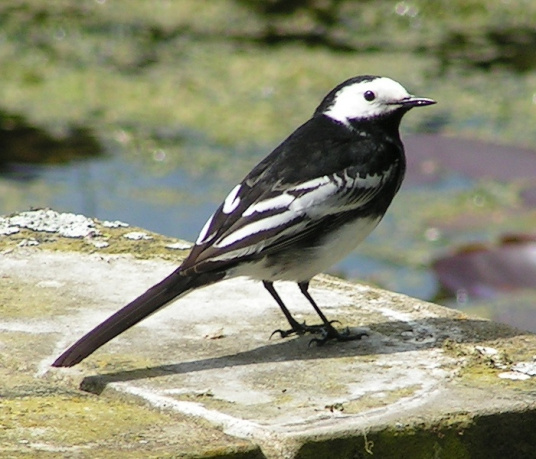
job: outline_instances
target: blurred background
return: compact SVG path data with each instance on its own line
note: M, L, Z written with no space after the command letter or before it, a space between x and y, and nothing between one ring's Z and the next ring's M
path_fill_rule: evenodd
M375 232L331 273L432 301L536 332L536 3L532 0L413 0L409 1L291 0L148 1L138 0L3 0L0 11L0 215L42 206L108 220L119 220L167 235L194 240L201 226L235 183L299 125L308 119L324 95L339 82L359 74L378 74L394 78L416 95L435 98L439 105L409 113L401 127L408 158L408 176L388 215Z

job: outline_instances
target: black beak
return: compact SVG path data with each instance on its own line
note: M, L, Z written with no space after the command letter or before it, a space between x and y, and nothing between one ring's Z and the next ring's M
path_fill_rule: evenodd
M399 105L408 108L426 106L438 103L435 100L427 98L422 98L413 96L409 96L397 102L394 102L393 105Z

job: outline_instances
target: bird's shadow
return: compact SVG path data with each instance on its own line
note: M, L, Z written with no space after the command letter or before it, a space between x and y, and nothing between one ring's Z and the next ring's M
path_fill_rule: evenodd
M350 343L329 343L320 347L307 345L311 336L305 336L267 344L256 348L222 356L197 360L87 376L81 382L80 389L99 395L109 383L123 382L196 372L221 368L273 362L289 362L293 361L341 358L356 356L390 354L426 349L443 347L447 340L468 344L518 336L531 333L485 320L472 319L428 318L410 322L398 321L384 322L371 325L369 337Z

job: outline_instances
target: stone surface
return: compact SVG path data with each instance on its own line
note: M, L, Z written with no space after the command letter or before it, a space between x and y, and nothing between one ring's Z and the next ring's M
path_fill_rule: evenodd
M260 283L242 279L226 281L192 293L122 334L73 369L54 369L49 365L72 342L178 266L182 252L168 246L171 240L152 234L152 239L127 240L121 235L138 229L104 226L95 221L96 235L109 245L95 246L95 234L65 243L65 235L24 227L0 236L0 404L0 457L32 456L121 457L248 457L289 458L422 457L534 457L536 410L534 367L536 336L390 292L321 275L313 281L311 291L328 318L368 332L370 336L360 341L309 347L310 336L281 339L271 331L287 326L280 310ZM310 324L319 321L294 284L282 283L275 286L296 317Z

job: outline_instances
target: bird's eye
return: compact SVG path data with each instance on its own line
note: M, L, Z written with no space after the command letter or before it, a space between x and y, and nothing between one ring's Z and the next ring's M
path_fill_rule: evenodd
M364 95L365 100L369 101L369 102L373 101L376 97L375 93L372 91L369 90L365 92Z

